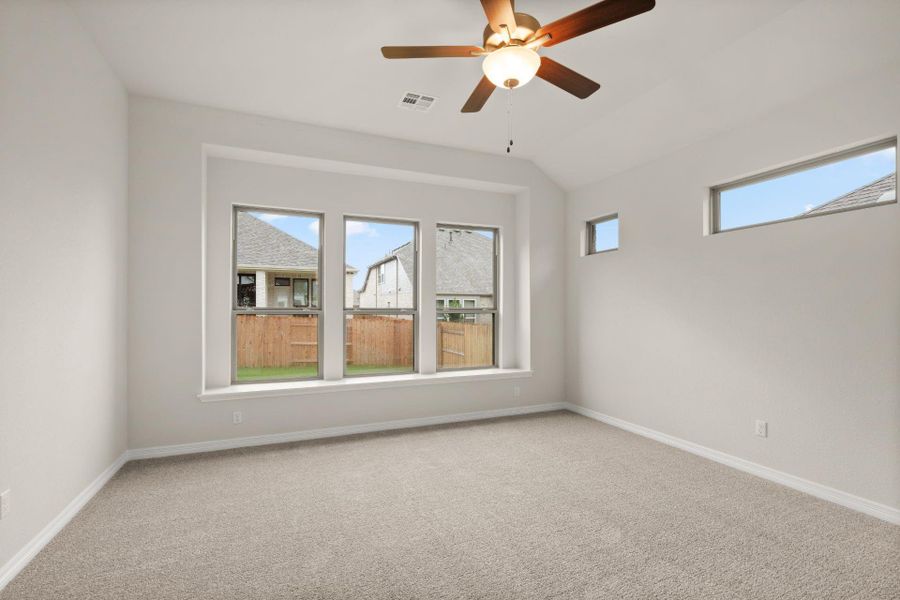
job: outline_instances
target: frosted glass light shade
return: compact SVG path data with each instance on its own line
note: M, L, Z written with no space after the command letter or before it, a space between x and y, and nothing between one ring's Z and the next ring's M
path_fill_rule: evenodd
M506 46L490 53L483 61L483 70L488 79L496 86L506 88L522 86L529 82L534 76L540 66L540 58L536 51L520 46Z

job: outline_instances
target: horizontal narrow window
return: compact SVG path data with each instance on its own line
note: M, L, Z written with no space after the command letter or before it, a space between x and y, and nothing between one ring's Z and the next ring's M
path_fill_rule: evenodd
M870 207L896 202L897 196L896 165L896 138L786 167L711 189L711 229L713 233Z
M232 382L237 383L316 378L320 376L321 310L317 296L310 299L310 281L318 281L321 270L321 252L320 245L321 215L291 211L260 210L247 207L236 207L234 214L234 278L232 354Z
M592 220L587 223L587 235L586 233L587 247L586 254L595 254L618 249L619 245L619 221L617 213Z

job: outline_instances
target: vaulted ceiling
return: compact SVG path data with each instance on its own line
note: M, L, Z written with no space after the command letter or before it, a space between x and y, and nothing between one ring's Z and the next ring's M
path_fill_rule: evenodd
M459 110L481 76L480 58L386 61L378 51L381 45L480 44L485 18L478 0L115 0L70 0L72 6L130 92L222 108L441 145L495 153L506 153L507 93L497 90L481 113L461 114ZM587 100L579 100L538 79L512 93L514 154L531 160L563 186L571 189L658 157L697 140L731 128L754 115L866 72L900 66L900 3L895 0L659 0L653 11L543 51L549 56L599 82L603 87ZM590 4L591 0L519 0L516 7L545 23ZM427 114L398 109L397 104L407 90L433 95L440 99Z

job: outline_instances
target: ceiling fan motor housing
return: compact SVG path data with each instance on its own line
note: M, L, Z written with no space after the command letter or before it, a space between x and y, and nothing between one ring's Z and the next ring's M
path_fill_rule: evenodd
M510 40L509 45L520 45L525 43L540 27L539 21L532 16L525 13L514 12L516 23L516 29L510 32ZM489 24L485 28L483 36L484 41L483 46L486 51L492 51L507 45L507 40L503 33L494 32Z

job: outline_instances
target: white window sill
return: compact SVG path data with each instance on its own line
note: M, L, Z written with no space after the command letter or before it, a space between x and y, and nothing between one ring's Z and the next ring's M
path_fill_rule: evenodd
M480 369L442 372L431 374L408 374L349 378L331 381L319 380L233 385L225 387L206 389L196 396L202 402L214 402L254 398L268 398L323 393L403 387L459 382L526 378L532 376L532 371L524 369Z

